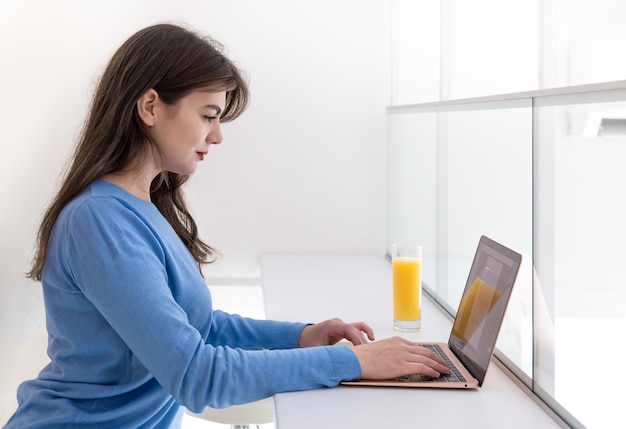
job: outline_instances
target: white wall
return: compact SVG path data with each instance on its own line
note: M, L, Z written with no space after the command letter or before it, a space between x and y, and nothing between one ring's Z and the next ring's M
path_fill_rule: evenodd
M388 2L372 0L312 0L294 2L277 0L197 1L136 0L82 1L21 0L0 2L0 56L2 63L0 83L0 181L3 193L0 215L0 345L0 386L8 379L14 355L7 353L44 322L39 284L24 280L40 215L57 187L57 180L79 131L93 86L110 55L128 36L144 26L163 21L181 20L218 39L249 77L253 102L243 117L224 127L225 143L213 149L188 187L189 200L204 239L224 252L224 261L205 270L207 279L259 277L258 255L263 252L333 252L384 253L385 233L386 106L390 98L390 15Z

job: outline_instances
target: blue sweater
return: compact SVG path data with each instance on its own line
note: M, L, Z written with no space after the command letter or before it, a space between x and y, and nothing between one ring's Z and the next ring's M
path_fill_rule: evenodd
M182 406L199 413L207 406L217 408L258 400L279 392L335 386L342 380L359 378L361 373L358 361L350 348L338 346L297 348L303 324L250 319L213 310L210 293L191 254L153 204L139 199L109 182L96 181L62 210L53 231L42 278L51 363L42 370L37 379L22 383L18 390L19 407L5 428L77 427L108 427L150 428L180 427Z

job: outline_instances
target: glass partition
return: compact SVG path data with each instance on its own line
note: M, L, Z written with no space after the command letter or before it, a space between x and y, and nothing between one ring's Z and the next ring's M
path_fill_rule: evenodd
M479 238L484 234L526 255L519 277L527 279L517 283L497 347L529 375L532 367L531 304L532 194L532 108L530 99L478 104L396 109L389 109L389 220L388 249L393 242L411 242L423 245L423 277L426 289L437 297L452 314L457 308Z
M438 296L456 310L463 291L479 237L485 235L521 253L524 257L498 342L497 348L529 375L532 368L531 304L532 246L532 107L530 99L516 100L440 109L440 144L445 148L439 161L439 212L446 215L440 219L437 247L442 258L438 266L439 274Z
M626 198L624 191L626 174L626 90L537 98L535 113L535 165L535 263L537 271L537 290L544 302L536 300L536 305L546 312L541 329L535 329L538 354L535 363L535 382L538 390L553 398L585 427L594 428L613 427L621 419L622 394L612 377L603 375L602 365L612 366L611 360L600 356L595 346L608 344L611 355L624 356L626 345L621 339L626 327L626 312L622 303L626 297L626 273L622 264L626 257L626 248L621 244L626 237Z
M394 142L389 147L389 212L394 214L388 217L387 251L390 251L392 243L414 243L423 246L423 280L427 288L435 288L437 284L436 279L436 253L437 195L437 114L429 111L407 110L389 116L389 141Z
M484 234L523 254L523 263L498 343L497 354L529 389L573 427L606 428L621 420L620 403L622 395L607 370L614 364L593 348L607 344L611 354L626 352L621 336L626 328L626 274L620 263L626 259L626 197L623 191L626 177L626 81L612 84L475 99L388 108L389 140L389 185L388 246L397 241L416 242L424 247L424 287L451 314L456 310L479 237Z

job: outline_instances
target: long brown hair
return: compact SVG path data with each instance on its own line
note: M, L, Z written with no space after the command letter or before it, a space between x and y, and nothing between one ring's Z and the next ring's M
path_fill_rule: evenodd
M154 89L163 101L172 105L192 91L200 88L226 92L226 103L220 121L227 122L239 116L248 105L249 95L247 85L237 67L222 54L222 45L189 29L173 24L159 24L139 30L119 48L108 63L94 94L91 106L71 162L58 192L45 213L38 231L34 259L27 277L40 281L45 263L48 244L54 225L61 210L93 181L109 173L130 167L147 151L151 142L136 109L137 100L149 89ZM199 238L196 224L186 206L181 187L189 176L163 171L151 184L151 200L171 225L199 264L212 263L219 253Z

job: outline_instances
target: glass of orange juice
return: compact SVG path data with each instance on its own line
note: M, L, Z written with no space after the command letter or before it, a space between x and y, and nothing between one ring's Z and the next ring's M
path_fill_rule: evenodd
M393 298L394 324L394 329L401 331L415 331L420 329L421 325L421 306L422 284L422 247L416 245L392 244L392 251Z

